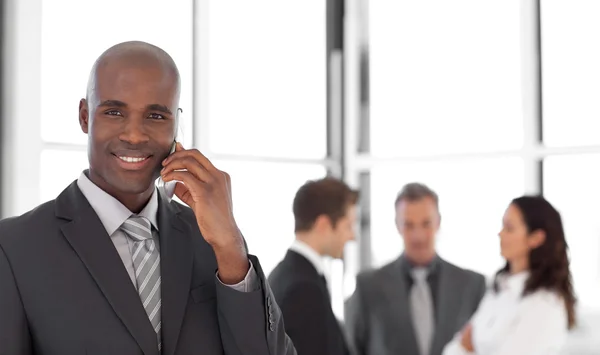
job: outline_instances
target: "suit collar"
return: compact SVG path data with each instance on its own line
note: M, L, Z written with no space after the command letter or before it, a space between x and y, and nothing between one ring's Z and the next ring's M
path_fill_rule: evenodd
M324 266L323 257L316 252L312 247L305 243L300 240L296 239L289 249L290 250L299 254L308 260L316 270L318 274L323 275L324 273Z
M164 355L173 355L176 349L179 336L188 301L193 270L194 252L191 236L200 234L196 224L192 225L186 222L181 214L183 207L174 201L171 202L160 192L158 211L158 222L161 227L160 237L161 257L162 306L162 342Z
M55 213L58 218L69 221L61 226L62 233L78 255L117 315L137 342L145 355L158 355L157 338L137 293L110 238L97 214L79 188L77 182L74 182L57 197ZM172 355L175 351L188 299L193 267L193 254L191 236L196 230L181 218L181 207L175 202L168 203L161 194L158 198L158 223L161 227L160 237L161 256L162 300L162 332L163 354Z
M71 221L61 226L62 233L79 257L117 315L134 338L145 355L158 355L158 345L156 335L140 300L139 296L128 275L122 261L98 216L78 187L75 181L61 193L56 200L56 217Z

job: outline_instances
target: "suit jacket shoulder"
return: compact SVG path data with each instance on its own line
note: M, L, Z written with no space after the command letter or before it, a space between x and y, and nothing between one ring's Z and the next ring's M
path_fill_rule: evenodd
M447 261L442 260L442 265L446 272L454 279L460 280L468 284L475 284L477 285L482 284L484 287L486 283L485 276L482 274L466 268L462 268Z
M391 278L395 278L395 273L398 273L397 266L397 261L393 261L379 268L368 269L358 273L357 278L356 288L365 289L372 289L383 282L389 282Z
M56 223L55 210L55 199L40 205L33 209L19 216L11 217L0 220L0 245L10 246L13 245L32 245L29 243L34 243L45 236L40 231L40 226L47 228Z

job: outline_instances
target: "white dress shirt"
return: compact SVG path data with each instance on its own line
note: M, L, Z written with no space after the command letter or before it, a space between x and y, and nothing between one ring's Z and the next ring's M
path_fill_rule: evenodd
M318 275L324 275L324 262L323 257L319 254L311 247L307 244L297 239L296 239L291 246L289 250L293 251L303 256L314 266L317 271Z
M80 176L77 182L79 188L96 213L111 239L135 287L137 286L132 256L133 250L133 241L119 228L133 213L126 208L123 204L100 188L89 179L84 171ZM159 246L159 227L157 222L158 202L158 194L156 189L155 189L148 203L138 215L147 218L150 222L152 226L152 233L155 241L155 245ZM258 282L256 273L250 261L250 268L244 280L237 284L233 285L226 285L242 292L251 292L258 288Z
M480 305L470 322L472 326L472 344L475 351L470 353L462 347L460 333L444 348L443 355L559 355L566 342L568 331L567 314L564 301L555 293L544 290L536 291L523 297L522 293L528 276L528 271L513 275L500 275L498 279L499 289L497 293L492 289L487 292Z

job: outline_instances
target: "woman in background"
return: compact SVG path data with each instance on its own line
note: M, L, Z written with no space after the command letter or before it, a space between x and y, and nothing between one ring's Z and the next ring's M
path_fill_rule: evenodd
M553 206L542 197L523 196L512 201L505 213L500 238L501 253L508 263L497 273L493 286L484 297L478 309L467 326L444 349L443 355L554 355L560 353L566 341L568 332L575 324L575 298L572 285L567 252L567 246L560 215Z

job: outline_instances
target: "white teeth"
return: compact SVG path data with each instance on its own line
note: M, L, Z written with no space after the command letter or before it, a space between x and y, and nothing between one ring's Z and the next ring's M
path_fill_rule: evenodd
M133 157L119 156L119 159L123 160L123 161L131 163L135 163L143 161L148 158L146 157Z

